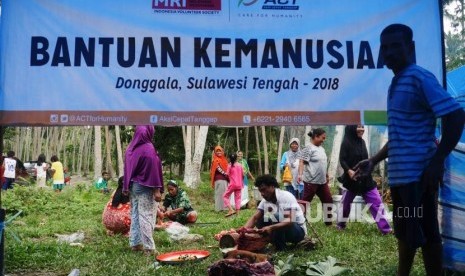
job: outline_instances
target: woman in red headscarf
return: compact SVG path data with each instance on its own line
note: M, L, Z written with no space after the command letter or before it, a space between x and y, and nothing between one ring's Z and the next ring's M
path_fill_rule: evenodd
M226 191L228 183L228 177L227 172L228 162L224 154L224 149L220 146L216 146L214 150L213 159L210 171L211 184L215 191L214 197L215 199L215 211L222 211L228 209L224 205L223 196Z

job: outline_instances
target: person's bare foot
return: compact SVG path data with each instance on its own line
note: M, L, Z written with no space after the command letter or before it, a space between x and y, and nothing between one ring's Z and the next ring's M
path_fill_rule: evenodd
M140 245L132 246L131 249L133 251L143 251L143 245L139 244Z
M144 255L147 256L155 256L155 257L160 253L157 250L145 249L144 250Z

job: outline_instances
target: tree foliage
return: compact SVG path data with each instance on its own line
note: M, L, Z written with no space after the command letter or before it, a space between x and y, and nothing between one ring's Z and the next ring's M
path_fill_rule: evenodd
M461 66L465 64L465 0L443 0L444 17L450 21L450 26L452 31L445 33L446 54L446 66L448 71L452 70Z

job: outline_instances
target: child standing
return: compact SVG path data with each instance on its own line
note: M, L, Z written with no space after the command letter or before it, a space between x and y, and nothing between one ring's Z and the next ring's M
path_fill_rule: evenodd
M229 175L229 181L227 189L223 196L224 204L229 210L225 217L228 217L234 214L239 213L241 204L241 191L244 185L243 182L243 169L241 164L237 162L237 155L238 154L234 153L229 156L230 162L227 169L227 175ZM233 192L234 194L236 212L232 209L230 202L230 197Z
M47 159L46 158L44 154L40 154L38 158L36 165L35 163L35 168L37 180L37 183L38 187L42 188L46 187L46 177L48 166L45 159Z
M52 166L51 164L51 169L53 181L53 190L56 192L61 192L64 186L64 172L62 163L61 163L56 155L53 155L51 158Z
M4 190L11 189L13 188L13 184L15 180L16 176L16 170L17 162L15 158L14 159L15 153L14 151L8 151L7 156L4 160L3 166L4 168L4 172L3 176L5 177L5 181L3 184L2 189Z

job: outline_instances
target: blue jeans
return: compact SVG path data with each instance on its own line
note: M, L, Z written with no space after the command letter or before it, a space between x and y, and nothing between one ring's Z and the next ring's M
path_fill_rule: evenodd
M293 194L295 198L296 197L297 199L297 192L292 185L288 185L284 186L286 190L287 191Z
M304 187L304 185L300 184L299 183L297 189L296 189L291 185L289 185L285 186L286 191L287 191L293 194L296 199L302 199Z
M276 229L277 230L272 231L271 236L271 243L275 246L277 250L282 250L286 248L286 243L288 242L296 244L304 239L305 235L304 230L298 223L294 222L288 226ZM272 225L278 223L271 220L266 221L262 220L257 222L256 226L260 229L261 228ZM279 215L275 215L276 219Z
M298 194L297 199L301 200L303 196L304 186L303 184L298 184L298 191L297 189Z
M3 185L2 186L2 190L12 189L13 188L13 184L15 180L15 178L5 178L5 181Z

